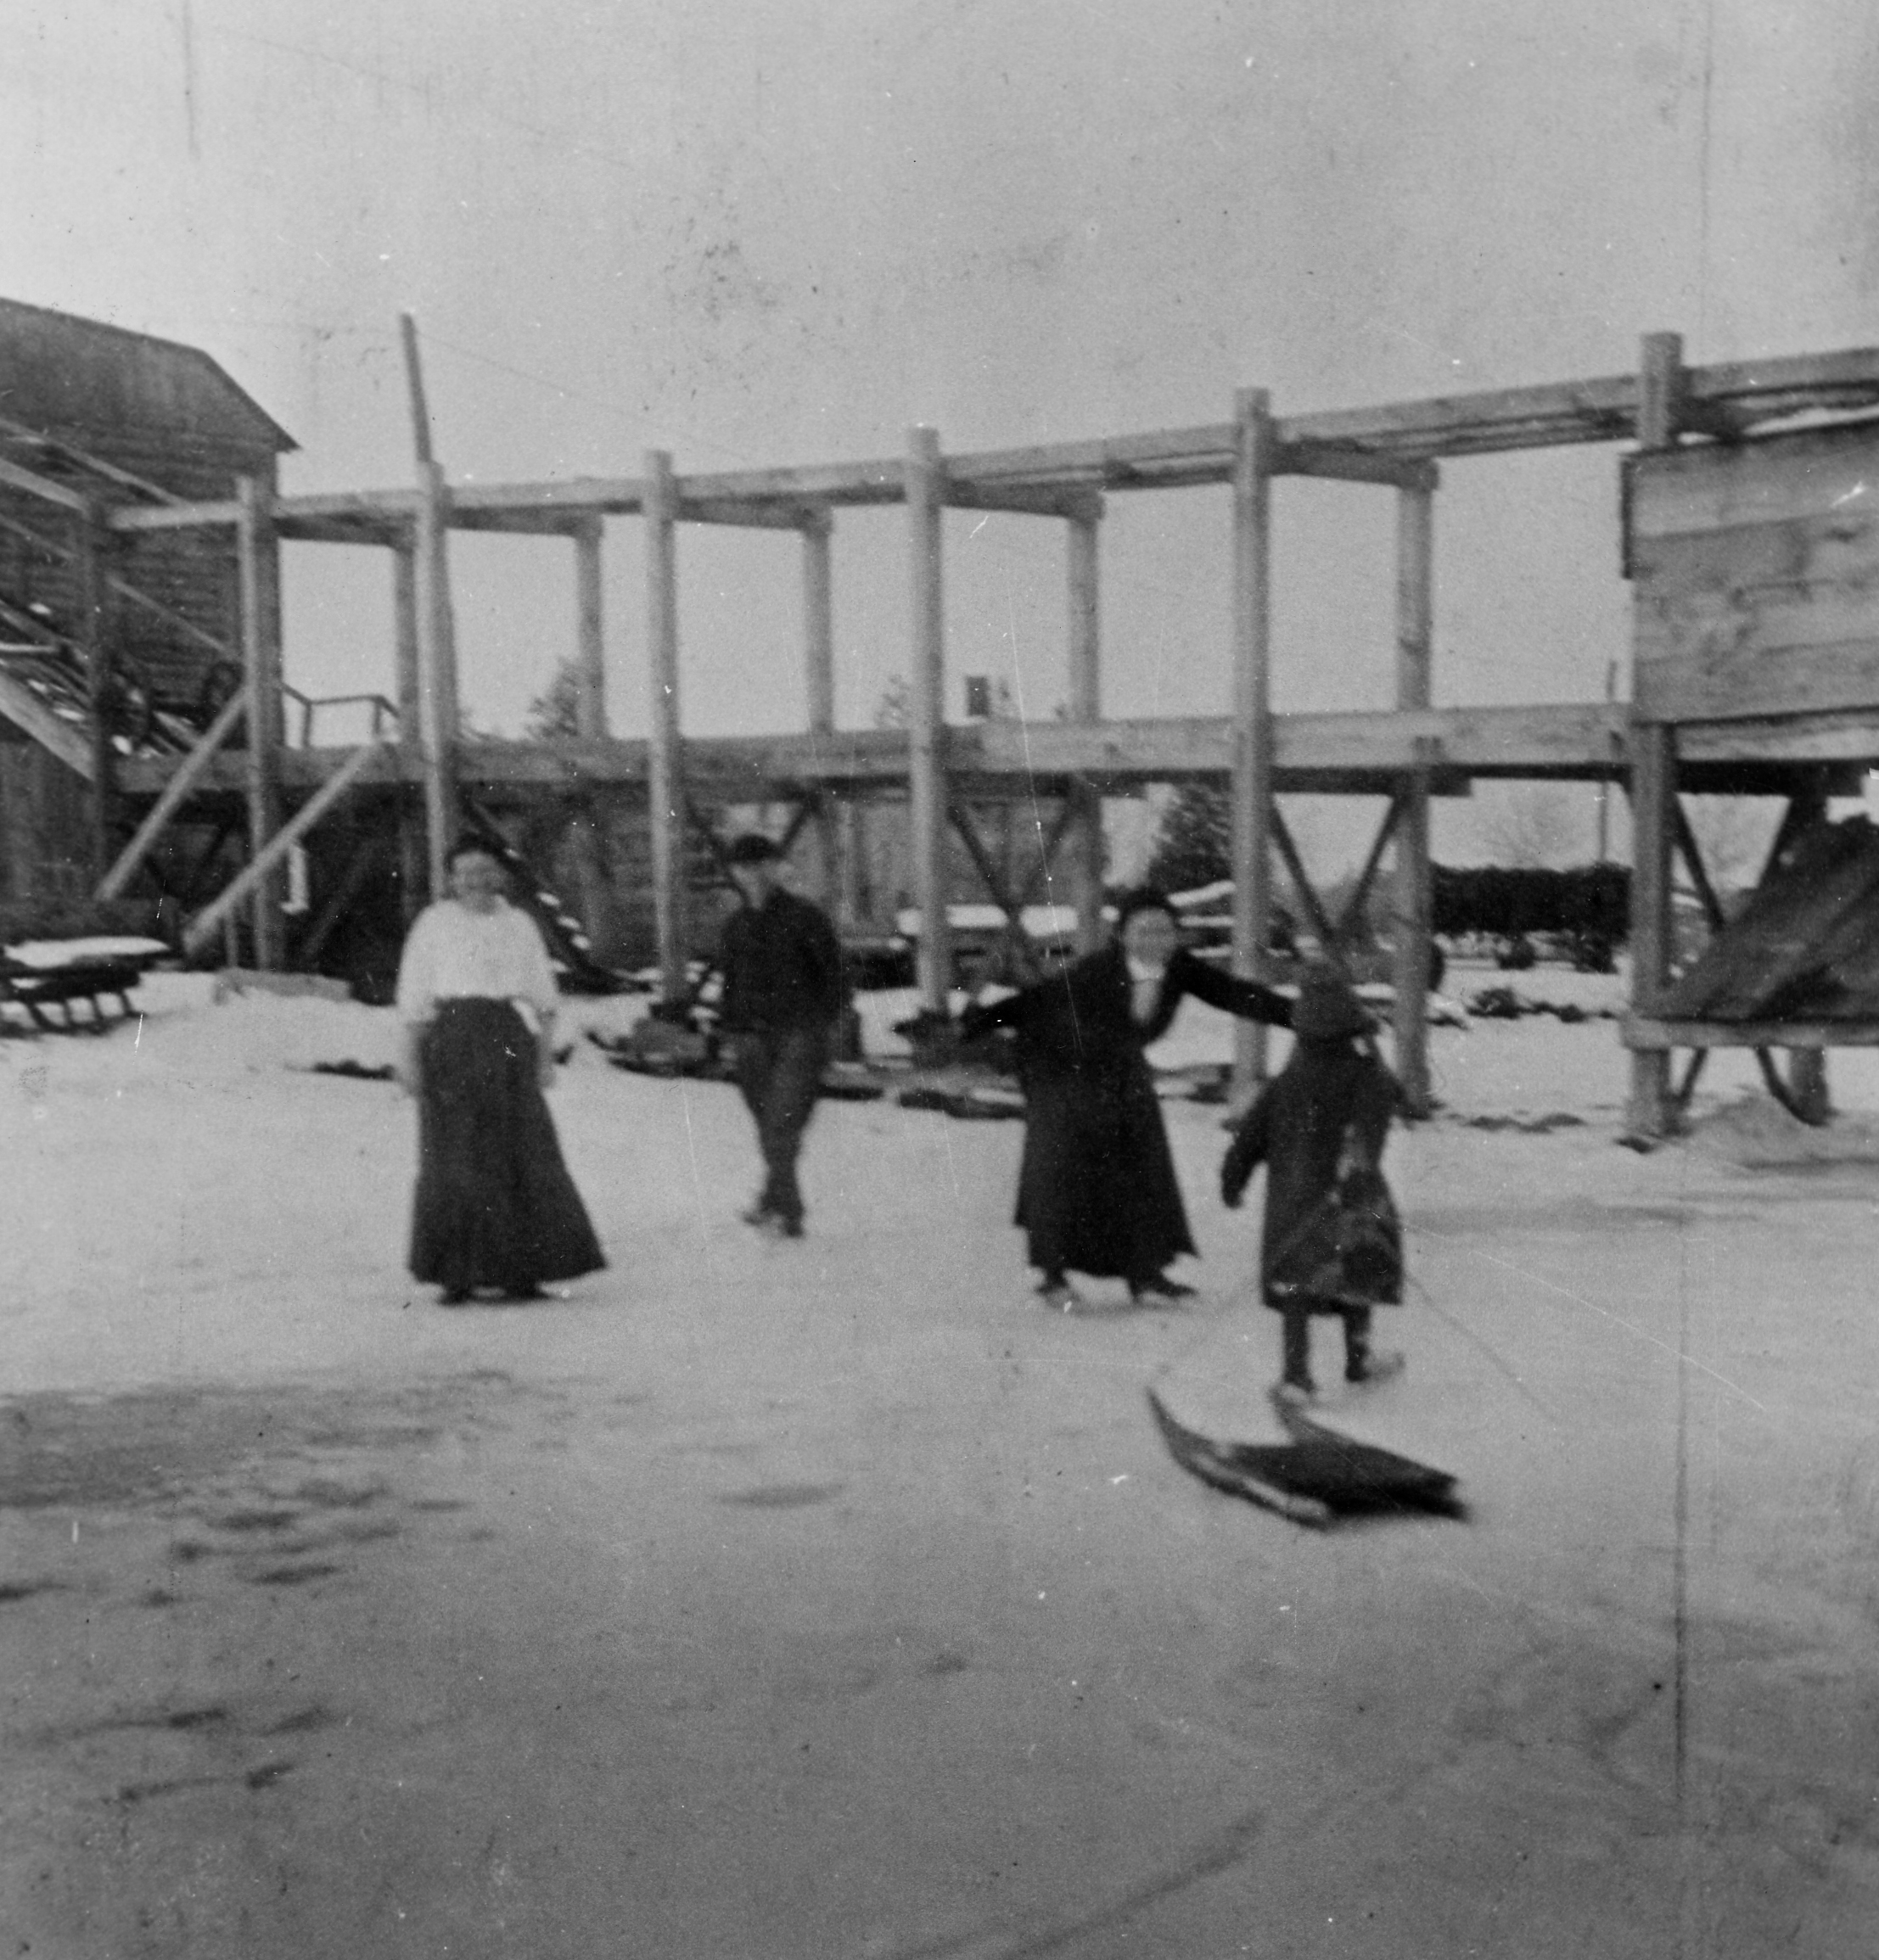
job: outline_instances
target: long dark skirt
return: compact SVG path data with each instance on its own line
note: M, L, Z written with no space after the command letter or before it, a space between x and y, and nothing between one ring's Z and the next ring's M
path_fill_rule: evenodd
M1145 1065L1092 1078L1086 1074L1054 1075L1027 1083L1026 1127L1015 1221L1028 1235L1029 1263L1047 1274L1071 1270L1097 1277L1151 1278L1177 1255L1195 1251L1175 1171L1158 1102Z
M422 1043L418 1164L408 1268L417 1280L452 1290L491 1286L508 1289L581 1275L606 1263L584 1207L565 1167L552 1119L539 1085L537 1039L512 1004L481 999L444 1001Z

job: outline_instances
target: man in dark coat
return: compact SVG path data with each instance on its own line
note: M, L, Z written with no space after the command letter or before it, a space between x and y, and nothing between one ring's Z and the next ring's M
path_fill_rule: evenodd
M1371 1031L1370 1018L1349 984L1327 966L1306 972L1293 1015L1294 1050L1287 1065L1244 1117L1221 1168L1221 1194L1227 1207L1238 1207L1253 1171L1264 1162L1269 1175L1262 1233L1261 1278L1265 1302L1283 1315L1284 1371L1274 1394L1287 1404L1308 1402L1315 1392L1310 1368L1310 1323L1312 1314L1335 1314L1343 1320L1348 1380L1373 1381L1401 1369L1400 1355L1377 1353L1371 1347L1371 1308L1401 1300L1400 1238L1380 1165L1389 1123L1404 1095L1395 1077L1356 1040Z
M1125 1279L1138 1302L1167 1304L1192 1293L1164 1270L1175 1256L1195 1251L1145 1050L1167 1033L1181 1000L1190 994L1240 1017L1287 1026L1290 1003L1272 990L1215 969L1181 948L1173 907L1163 893L1145 888L1123 901L1114 941L1055 976L993 1004L968 1009L962 1030L970 1039L1000 1026L1016 1030L1018 1073L1026 1099L1026 1127L1014 1222L1028 1234L1029 1263L1043 1275L1039 1291L1047 1305L1071 1311L1078 1303L1068 1272Z
M724 928L720 961L724 982L720 1028L734 1039L737 1081L754 1119L766 1180L744 1221L789 1239L803 1234L804 1204L797 1177L797 1161L847 999L840 945L833 927L822 910L782 887L776 846L759 833L735 838L727 854L730 873L743 902Z

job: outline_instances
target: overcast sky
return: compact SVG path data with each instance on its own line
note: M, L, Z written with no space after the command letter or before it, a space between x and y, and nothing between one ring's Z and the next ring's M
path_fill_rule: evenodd
M1266 386L1281 413L1626 371L1646 330L1680 330L1693 363L1879 342L1879 14L1867 0L12 0L0 13L0 290L203 346L298 440L285 487L323 490L408 482L412 441L396 339L401 310L418 317L440 457L457 479L637 473L648 448L670 449L680 472L897 455L921 421L959 451L1226 420L1237 386ZM1616 451L1598 449L1448 467L1439 514L1438 700L1596 699L1627 645L1615 527ZM1105 704L1116 713L1218 713L1230 698L1225 493L1113 496L1104 554ZM1281 708L1383 705L1390 684L1388 493L1289 483L1278 498L1276 695ZM681 545L683 720L699 733L801 724L796 548L786 537L687 530ZM946 530L950 668L1003 675L1028 713L1047 714L1063 694L1063 527L955 514ZM468 706L482 725L512 730L572 641L569 548L557 542L458 540L452 547ZM289 552L289 678L312 690L390 685L387 574L377 553L306 546ZM906 668L905 516L842 512L835 549L839 718L865 725L888 678ZM616 729L645 727L644 605L637 522L609 525L609 667Z

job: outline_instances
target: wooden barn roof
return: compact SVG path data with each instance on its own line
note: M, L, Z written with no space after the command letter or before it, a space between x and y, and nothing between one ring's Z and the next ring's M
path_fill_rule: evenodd
M1837 823L1820 823L1803 834L1773 867L1744 908L1679 979L1656 1011L1666 1021L1714 1022L1797 1021L1879 1022L1879 830L1863 817Z
M182 444L228 445L272 455L291 451L298 445L206 353L188 345L14 300L0 299L0 417L42 431L146 434Z

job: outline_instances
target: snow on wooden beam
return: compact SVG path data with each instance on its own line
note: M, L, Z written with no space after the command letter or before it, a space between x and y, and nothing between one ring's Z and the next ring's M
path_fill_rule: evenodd
M0 671L0 714L25 732L88 782L94 773L90 744L84 730L57 715L34 692L11 675Z
M115 532L137 533L238 525L240 519L240 505L233 500L121 508L112 511L104 521Z

